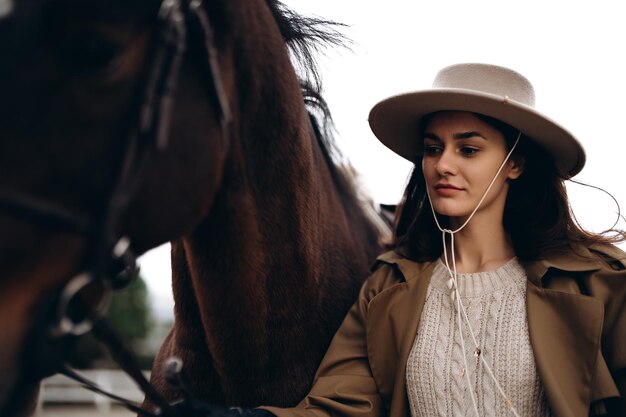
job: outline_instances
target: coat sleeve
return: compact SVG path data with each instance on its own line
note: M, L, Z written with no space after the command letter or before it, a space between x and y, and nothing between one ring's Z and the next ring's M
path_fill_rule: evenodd
M368 346L366 332L366 325L369 301L384 287L381 281L385 281L385 276L394 275L390 268L384 267L374 272L361 288L358 299L352 307L332 340L328 350L322 361L309 394L295 408L260 407L280 417L325 417L334 416L357 417L378 417L382 415L383 405L376 383L372 375L368 359Z
M621 417L626 416L626 254L617 248L613 247L606 247L600 253L608 265L592 277L589 287L593 296L603 301L604 305L604 316L602 336L602 354L605 359L610 373L621 397L611 399L604 404L604 414L613 417ZM598 415L604 415L601 411Z
M604 281L604 289L606 296L604 321L602 341L602 349L612 376L620 393L620 397L613 400L608 403L610 416L621 417L626 416L626 270L619 273L607 274Z

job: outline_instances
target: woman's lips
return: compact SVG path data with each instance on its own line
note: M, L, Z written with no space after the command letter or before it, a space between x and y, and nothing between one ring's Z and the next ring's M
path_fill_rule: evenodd
M452 196L456 194L458 192L462 190L450 184L436 184L434 188L437 193L442 196Z

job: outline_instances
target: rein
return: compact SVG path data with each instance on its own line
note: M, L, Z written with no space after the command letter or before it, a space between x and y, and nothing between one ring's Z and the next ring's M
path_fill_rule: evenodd
M137 132L130 135L115 186L100 215L88 215L36 197L0 190L0 211L47 228L80 234L87 238L87 251L84 259L85 269L41 302L33 325L26 336L22 356L22 371L15 387L27 382L36 382L55 373L61 373L77 381L86 388L117 400L132 411L147 416L175 416L169 404L143 376L132 353L126 349L102 316L108 307L111 290L125 285L137 273L136 258L130 249L131 241L117 232L122 217L146 172L145 168L155 152L164 152L168 145L172 106L183 59L187 49L188 34L201 34L208 67L211 99L217 103L216 112L221 124L225 153L229 151L231 114L220 71L212 25L204 9L203 0L162 0L157 19L158 42L144 92L144 100L139 110ZM156 414L142 409L138 405L103 390L64 364L70 346L76 337L91 331L107 347L118 364L139 386L150 400L160 408Z

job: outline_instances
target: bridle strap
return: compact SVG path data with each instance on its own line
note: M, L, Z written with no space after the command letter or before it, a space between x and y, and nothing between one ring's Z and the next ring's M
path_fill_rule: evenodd
M137 404L127 399L111 393L103 389L99 385L88 379L73 369L65 365L59 372L69 378L79 383L82 387L95 393L104 396L117 402L129 410L142 416L153 417L160 417L163 415L156 414L142 408Z
M225 152L227 154L230 148L232 115L227 96L219 64L218 55L215 45L214 36L214 31L209 19L203 7L203 0L192 0L189 7L191 13L195 17L204 36L204 49L206 52L211 76L212 90L219 107L219 115L221 122L222 133Z
M115 332L104 318L99 320L94 324L93 333L95 337L107 346L113 358L132 379L136 382L139 387L154 404L160 407L161 411L167 415L171 413L169 403L156 390L143 375L137 362L135 355L126 348Z
M33 198L29 196L15 193L11 193L5 190L0 190L0 211L24 220L44 225L49 228L65 230L73 233L86 234L92 226L88 216L82 215L46 200Z
M153 66L148 78L145 98L141 109L139 122L140 134L145 138L152 138L157 151L162 151L167 148L170 124L171 109L184 54L186 50L187 32L184 16L180 8L179 0L164 0L158 13L159 25L161 26L159 38L160 46L155 54Z

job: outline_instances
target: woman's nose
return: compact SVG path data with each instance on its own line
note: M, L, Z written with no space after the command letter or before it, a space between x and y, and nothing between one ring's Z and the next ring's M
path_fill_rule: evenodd
M454 153L452 150L444 149L440 155L439 159L435 162L435 169L438 174L443 176L448 175L454 175L456 172L456 165L454 161Z

